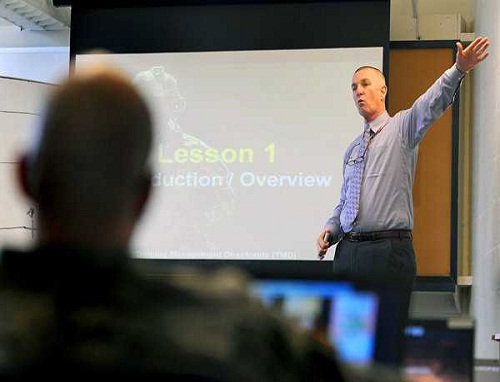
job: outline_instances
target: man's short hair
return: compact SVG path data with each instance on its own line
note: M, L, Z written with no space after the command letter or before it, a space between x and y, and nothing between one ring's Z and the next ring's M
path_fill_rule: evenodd
M129 79L114 69L103 67L85 71L74 75L54 91L47 103L40 127L39 136L34 145L30 154L30 190L41 211L69 225L82 223L82 219L92 221L111 218L129 203L141 177L144 175L151 146L152 134L151 118L146 104Z
M374 66L368 65L364 65L359 67L354 71L354 74L362 70L369 69L370 69L378 73L384 84L386 83L385 75L383 73L380 69Z

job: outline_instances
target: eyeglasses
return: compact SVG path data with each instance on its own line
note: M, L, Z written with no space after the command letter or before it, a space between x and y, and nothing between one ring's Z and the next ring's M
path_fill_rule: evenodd
M351 166L355 165L359 163L362 163L364 159L364 155L357 158L351 159L346 162L347 165Z

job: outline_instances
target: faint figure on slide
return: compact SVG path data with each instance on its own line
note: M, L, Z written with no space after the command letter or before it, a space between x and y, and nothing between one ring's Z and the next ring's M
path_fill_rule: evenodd
M186 110L186 98L182 96L179 90L177 80L161 66L155 66L136 74L134 81L142 90L152 109L156 131L156 142L153 152L153 164L155 171L153 182L156 200L154 210L149 211L148 220L155 227L144 232L142 238L150 250L175 250L184 251L215 250L220 249L220 242L217 238L216 227L234 213L234 194L231 185L231 173L224 162L214 154L218 151L197 137L186 133L178 121L179 116ZM160 232L168 232L168 235L157 236L161 226Z

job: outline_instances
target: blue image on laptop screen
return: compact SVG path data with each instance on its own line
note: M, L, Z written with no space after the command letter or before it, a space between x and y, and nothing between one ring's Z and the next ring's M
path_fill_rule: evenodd
M302 327L310 330L313 335L329 346L335 349L341 359L351 364L363 366L369 364L374 361L377 325L378 297L374 292L356 290L349 282L339 281L279 280L254 280L251 287L252 294L261 299L266 307L282 314Z

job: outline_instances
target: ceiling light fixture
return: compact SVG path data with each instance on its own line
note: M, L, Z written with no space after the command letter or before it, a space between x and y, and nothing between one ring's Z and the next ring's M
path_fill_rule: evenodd
M70 28L70 9L60 8L55 8L49 0L0 0L0 17L5 19L24 30L66 30Z

